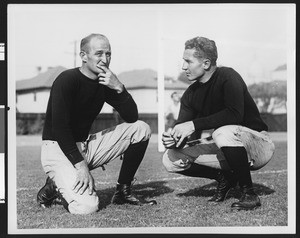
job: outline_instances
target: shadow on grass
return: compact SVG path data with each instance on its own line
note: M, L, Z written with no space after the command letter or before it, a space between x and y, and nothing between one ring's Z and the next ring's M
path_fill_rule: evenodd
M183 193L178 193L177 196L182 197L180 196L191 197L211 197L215 194L216 190L217 183L215 182L209 184L196 188L195 188ZM272 194L276 191L274 190L261 184L258 184L254 183L253 186L256 193L260 196ZM227 198L240 198L240 191L238 186L235 188L230 190L230 191L227 196Z
M174 190L164 185L168 182L162 181L155 181L153 182L146 183L140 184L136 184L132 186L132 193L136 196L142 201L157 197L164 194L173 192ZM100 201L99 208L102 209L109 205L111 203L111 199L115 191L115 187L111 187L113 188L109 188L102 190L98 190L97 193L98 196Z

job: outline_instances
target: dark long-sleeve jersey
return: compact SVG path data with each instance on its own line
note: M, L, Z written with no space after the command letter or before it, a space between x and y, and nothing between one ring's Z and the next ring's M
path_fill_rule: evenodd
M44 140L52 140L57 141L61 149L73 165L83 160L83 158L76 145L76 142L80 142L87 139L92 123L100 112L105 102L109 104L117 110L122 118L127 122L135 122L138 118L138 113L136 104L131 96L124 87L124 92L119 94L106 86L99 84L97 80L93 80L87 77L80 72L79 68L75 68L64 71L55 79L50 92L42 138Z
M181 101L181 106L177 124L192 120L197 131L216 129L225 125L241 125L257 131L268 130L268 128L261 118L257 107L247 88L245 83L240 75L236 71L231 68L225 67L218 67L209 80L205 83L196 82L189 86L183 95Z

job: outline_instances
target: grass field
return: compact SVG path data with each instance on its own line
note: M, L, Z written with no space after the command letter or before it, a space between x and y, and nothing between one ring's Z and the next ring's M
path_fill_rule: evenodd
M238 189L231 191L227 200L219 204L213 204L206 202L215 192L216 182L207 179L186 177L180 175L167 173L162 166L161 161L162 153L157 152L157 146L155 142L150 143L144 159L136 175L137 180L133 187L133 192L142 199L155 199L159 205L151 206L110 205L110 201L113 194L121 163L118 159L107 165L105 172L100 168L92 171L96 184L97 193L100 199L101 210L95 214L82 216L69 214L63 207L58 205L48 209L43 209L36 205L36 195L40 187L44 185L46 177L42 169L40 161L40 150L39 143L30 143L30 138L18 138L17 155L17 221L18 229L70 228L103 228L132 227L185 227L246 226L287 226L287 144L286 140L275 140L276 150L273 159L262 169L252 173L255 189L261 199L262 207L253 211L231 211L230 206L238 197L239 193Z

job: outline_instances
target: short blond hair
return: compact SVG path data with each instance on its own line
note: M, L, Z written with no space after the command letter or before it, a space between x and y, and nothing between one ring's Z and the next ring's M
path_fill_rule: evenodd
M89 44L91 40L91 39L96 38L103 39L107 41L108 42L109 42L108 38L105 35L96 33L93 33L85 37L81 40L80 47L80 51L82 51L88 53L90 49Z

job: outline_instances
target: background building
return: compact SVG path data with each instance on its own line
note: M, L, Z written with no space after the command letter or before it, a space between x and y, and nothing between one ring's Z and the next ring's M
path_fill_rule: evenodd
M17 122L17 134L40 133L42 129L44 117L46 110L52 84L58 75L67 69L61 66L47 68L46 72L39 72L35 77L28 79L16 81L16 100ZM140 116L139 118L149 124L152 130L152 132L157 133L158 123L158 109L157 72L151 69L144 69L142 70L134 70L121 73L118 76L119 80L124 84L136 102ZM123 121L114 112L112 106L105 104L100 114L92 127L92 130L97 131L114 125ZM165 105L169 105L171 103L171 99L170 95L175 91L181 93L189 86L183 82L174 80L169 77L165 77Z
M45 72L38 73L34 78L16 81L16 102L17 112L22 113L45 113L50 92L51 87L56 77L67 68L60 66L48 68ZM146 69L142 70L136 70L120 73L118 76L119 80L124 84L138 105L139 113L153 113L157 114L158 110L157 81L157 72L151 69ZM176 81L169 77L166 77L165 90L165 102L167 105L170 101L170 96L172 92L177 91L182 93L187 87L187 84L179 81ZM102 109L101 113L112 113L113 109L109 105L105 104L104 108Z

